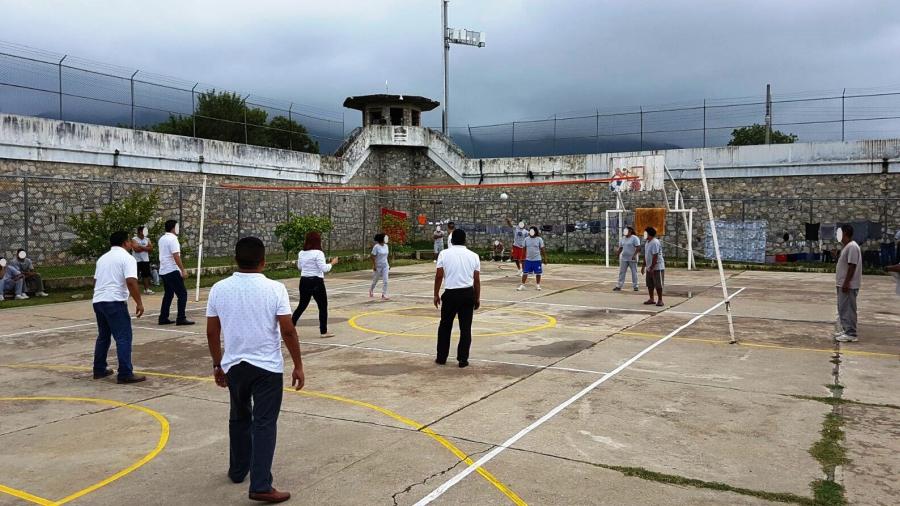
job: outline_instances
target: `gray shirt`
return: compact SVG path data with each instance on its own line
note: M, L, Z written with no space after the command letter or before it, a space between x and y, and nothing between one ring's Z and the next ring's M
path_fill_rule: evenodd
M541 254L541 250L545 245L543 239L540 237L530 237L530 236L524 239L524 245L526 249L526 260L531 261L538 261L542 260Z
M661 271L665 270L665 265L661 243L658 239L654 238L645 243L645 260L648 267L652 265L653 261L653 256L654 254L658 255L655 269Z
M620 260L629 261L633 261L636 253L640 246L640 241L637 236L633 235L627 237L622 237L619 242L619 247L623 248L620 256Z
M517 227L514 232L514 240L513 245L521 248L525 247L525 241L528 236L528 232L523 228L519 228Z
M375 244L372 250L371 255L376 257L375 260L375 266L379 269L388 268L388 257L389 249L387 245Z
M856 268L849 282L849 289L859 289L861 284L862 267L861 264L861 251L859 246L855 241L851 241L841 249L836 269L836 286L842 287L847 277L849 268L849 264L855 264Z

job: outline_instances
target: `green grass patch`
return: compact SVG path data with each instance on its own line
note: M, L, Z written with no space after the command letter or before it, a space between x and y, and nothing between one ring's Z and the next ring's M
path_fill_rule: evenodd
M789 397L803 400L807 400L825 403L833 406L838 405L849 404L870 407L900 409L900 406L891 404L870 403L840 398L819 396L797 395L789 395Z
M844 437L844 433L842 429L843 423L843 417L836 413L830 413L826 415L821 432L822 438L813 444L809 451L812 456L827 470L845 464L849 461L846 456L846 452L842 445Z
M827 480L818 480L812 483L815 504L825 506L842 506L847 504L844 492L844 488L839 484L833 481Z

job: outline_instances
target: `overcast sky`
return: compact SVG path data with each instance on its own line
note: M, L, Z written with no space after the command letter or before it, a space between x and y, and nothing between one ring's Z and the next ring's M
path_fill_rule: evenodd
M762 96L768 81L776 93L882 87L900 88L900 1L781 0L725 1L454 0L450 2L450 26L487 32L487 48L455 46L451 49L451 125L481 124L542 118L570 111L619 110L626 106L695 102L703 98ZM0 40L249 92L268 97L288 99L340 113L345 96L383 92L386 79L392 93L420 94L442 101L440 0L218 1L84 1L0 0ZM429 124L439 123L439 116L430 115Z

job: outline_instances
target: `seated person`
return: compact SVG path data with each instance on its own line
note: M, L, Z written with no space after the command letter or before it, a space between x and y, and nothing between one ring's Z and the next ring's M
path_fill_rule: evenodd
M15 295L15 300L22 300L30 298L24 292L24 288L25 278L17 268L7 262L5 258L0 257L0 300L4 299L7 291L13 291Z
M492 257L494 261L498 262L503 260L505 252L505 247L502 241L495 239L492 252Z
M24 249L17 250L17 258L10 263L24 276L25 282L24 293L32 293L36 296L43 297L49 296L44 290L42 278L34 269L32 261L28 256Z

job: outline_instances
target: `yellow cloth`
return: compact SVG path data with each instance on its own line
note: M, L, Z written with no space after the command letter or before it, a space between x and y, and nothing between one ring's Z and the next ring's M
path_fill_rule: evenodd
M665 208L636 208L635 213L634 227L638 236L642 236L644 231L647 227L651 227L655 228L657 232L657 236L665 236L665 223L667 211Z

